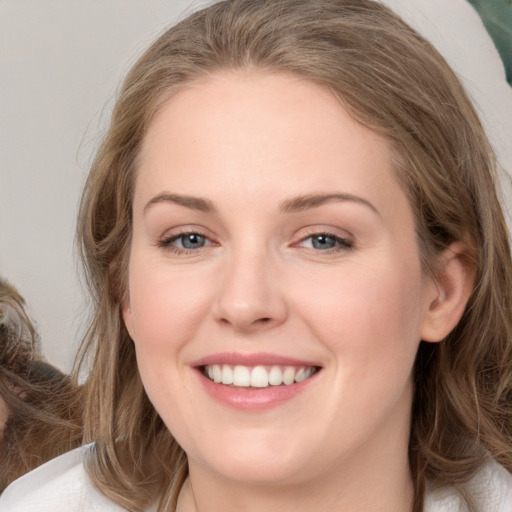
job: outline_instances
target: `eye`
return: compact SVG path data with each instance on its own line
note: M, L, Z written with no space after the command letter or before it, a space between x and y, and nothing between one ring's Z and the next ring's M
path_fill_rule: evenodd
M181 254L189 252L193 252L207 246L213 245L213 242L206 236L196 232L188 232L184 233L180 233L163 239L158 243L162 247L177 254Z
M202 247L206 244L207 240L204 236L197 233L189 233L180 235L171 239L172 242L177 246L186 249L197 249Z
M298 245L300 246L322 251L336 251L349 249L353 247L353 243L349 240L330 233L317 233L306 237L301 240Z

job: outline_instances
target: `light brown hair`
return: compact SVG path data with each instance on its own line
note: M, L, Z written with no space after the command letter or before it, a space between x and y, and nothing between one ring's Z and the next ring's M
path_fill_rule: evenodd
M257 69L271 73L292 73L329 89L355 119L387 139L393 150L396 173L413 206L421 258L426 274L435 275L436 256L454 241L463 241L468 249L464 256L475 271L475 286L461 322L441 344L421 343L415 367L415 385L410 442L410 462L415 485L415 512L421 511L426 479L437 485L460 485L476 473L490 454L512 472L512 267L507 230L495 191L495 158L471 103L454 73L433 47L387 8L370 0L235 0L222 2L193 14L163 34L141 57L127 76L113 112L110 128L92 166L81 203L78 236L87 277L94 300L94 317L80 356L92 355L87 404L87 438L96 441L95 455L87 465L94 482L110 498L130 510L139 510L161 495L159 511L174 510L179 490L187 474L186 458L146 396L137 371L134 348L121 319L120 304L125 296L131 232L131 211L139 149L152 118L164 102L191 83L221 70Z

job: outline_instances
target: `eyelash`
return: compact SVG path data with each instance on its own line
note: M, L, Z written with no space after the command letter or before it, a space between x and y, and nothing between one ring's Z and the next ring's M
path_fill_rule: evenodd
M346 238L341 237L329 232L313 232L302 238L298 243L294 244L295 246L299 246L307 240L322 237L328 238L333 240L336 245L334 247L326 249L321 249L313 247L309 247L308 249L312 249L316 252L324 254L329 254L336 253L353 249L354 245L352 241Z
M207 247L218 245L205 235L198 231L187 231L163 238L158 241L157 245L165 250L177 255L184 255L197 253L198 250ZM353 242L346 238L341 237L329 232L313 232L302 238L299 242L293 244L292 246L299 247L306 241L312 239L322 237L329 238L336 244L334 248L321 249L317 247L311 247L307 248L319 253L328 254L351 250L354 246ZM204 244L196 248L187 248L174 246L173 242L182 239L182 245L184 238L193 236L204 238Z
M186 232L182 232L172 236L166 237L158 241L157 245L165 250L177 255L183 255L196 253L200 249L214 245L217 243L211 241L207 236L197 231L188 231ZM206 244L194 249L190 249L181 247L177 247L171 244L180 239L184 239L191 236L197 236L203 238Z

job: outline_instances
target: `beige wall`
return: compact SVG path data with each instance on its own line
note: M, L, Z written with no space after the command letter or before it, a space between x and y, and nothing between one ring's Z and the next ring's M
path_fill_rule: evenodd
M199 6L202 2L183 0L0 0L0 273L17 286L28 302L29 311L38 324L47 357L64 370L69 368L86 312L78 281L73 248L73 234L79 194L90 160L106 122L116 87L128 64L168 23L182 16L190 6Z

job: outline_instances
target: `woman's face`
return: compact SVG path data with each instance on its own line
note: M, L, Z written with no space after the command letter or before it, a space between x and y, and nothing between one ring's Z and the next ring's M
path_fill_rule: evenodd
M422 274L411 207L393 172L389 145L377 135L354 121L327 90L295 76L250 73L220 74L186 88L167 102L154 119L144 141L136 183L133 210L133 234L129 266L129 296L123 306L123 317L135 344L140 374L151 401L188 456L191 469L230 479L258 482L299 482L370 460L406 459L412 391L411 373L435 288Z

